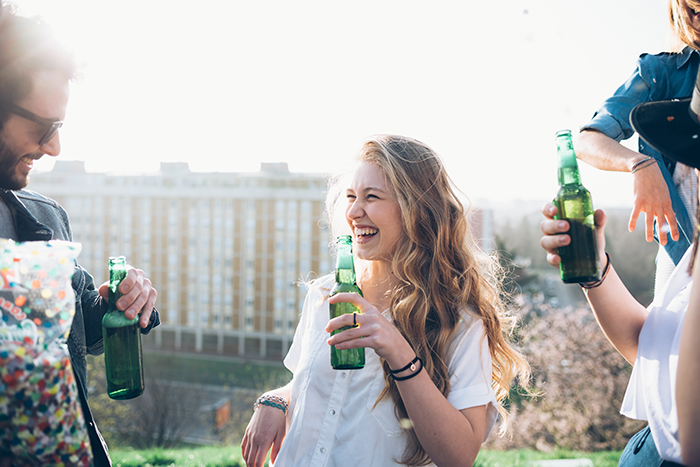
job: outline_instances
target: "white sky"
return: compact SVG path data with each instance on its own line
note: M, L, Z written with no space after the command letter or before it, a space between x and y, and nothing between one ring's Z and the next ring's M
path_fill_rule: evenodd
M664 51L669 37L664 0L567 0L437 1L391 0L317 1L149 0L109 2L90 0L13 0L25 14L44 16L87 63L84 78L73 85L67 124L61 133L64 160L84 160L89 171L126 172L156 172L160 161L187 161L192 171L257 172L261 162L286 161L294 172L333 172L348 164L366 137L376 133L398 133L422 140L441 154L456 184L472 199L480 203L522 199L547 201L556 193L555 131L565 128L576 130L632 72L639 53ZM632 206L630 175L603 173L582 164L582 178L598 206ZM46 156L37 169L48 170L54 163Z

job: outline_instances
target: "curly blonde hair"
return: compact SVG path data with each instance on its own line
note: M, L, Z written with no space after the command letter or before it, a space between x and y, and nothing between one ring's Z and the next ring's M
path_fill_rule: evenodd
M445 397L450 393L449 348L454 338L461 312L466 311L483 322L493 365L492 382L502 417L508 418L503 405L516 375L524 386L529 382L529 367L523 357L510 343L510 336L516 321L504 305L499 277L501 268L494 258L483 253L471 238L466 210L456 195L454 186L437 154L425 144L410 138L392 135L377 135L365 142L358 157L359 161L377 164L394 191L401 210L405 241L398 242L390 267L398 283L391 292L390 313L392 321L423 361L425 370ZM431 461L411 428L408 445L401 462L410 465L425 465ZM389 376L389 366L383 361L386 385L378 400L389 396L395 401L398 419L409 419L395 382ZM327 199L327 213L332 217L337 211L341 190L336 182Z

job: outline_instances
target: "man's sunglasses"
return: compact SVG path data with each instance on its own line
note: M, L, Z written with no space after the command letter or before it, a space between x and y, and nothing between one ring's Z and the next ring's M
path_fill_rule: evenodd
M39 146L44 146L49 142L62 126L64 122L62 121L55 121L41 117L13 103L4 101L0 101L0 108L1 108L23 118L34 122L45 127L48 127L47 130L38 142Z

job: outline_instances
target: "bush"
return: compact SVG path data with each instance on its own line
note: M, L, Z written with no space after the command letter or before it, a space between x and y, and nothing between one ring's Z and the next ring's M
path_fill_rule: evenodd
M160 378L160 368L147 366L144 394L134 399L123 401L115 401L109 398L106 392L104 365L104 356L88 358L91 388L89 400L92 412L103 435L109 446L130 446L142 449L155 447L166 448L178 445L193 428L195 424L205 413L192 409L199 406L197 394L178 382ZM157 464L150 462L151 465L169 465L169 463Z
M519 333L523 351L532 367L534 392L542 395L538 397L514 397L510 409L511 423L509 433L503 437L492 436L486 446L490 449L507 449L530 448L547 451L557 448L581 451L622 450L630 437L643 427L643 423L624 418L619 411L632 367L619 355L603 334L589 308L585 305L575 309L556 309L543 305L535 309L528 306L523 310L525 323Z

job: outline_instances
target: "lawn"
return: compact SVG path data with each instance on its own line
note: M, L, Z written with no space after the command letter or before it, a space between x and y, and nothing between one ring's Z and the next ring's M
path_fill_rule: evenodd
M161 450L138 450L112 449L110 453L114 467L141 467L158 466L181 467L243 467L244 463L241 458L240 447L205 447ZM559 451L546 453L530 450L514 450L512 451L481 451L478 457L474 467L493 467L526 466L532 461L555 459L570 459L587 458L591 460L595 467L617 467L620 451L587 453L571 451Z

